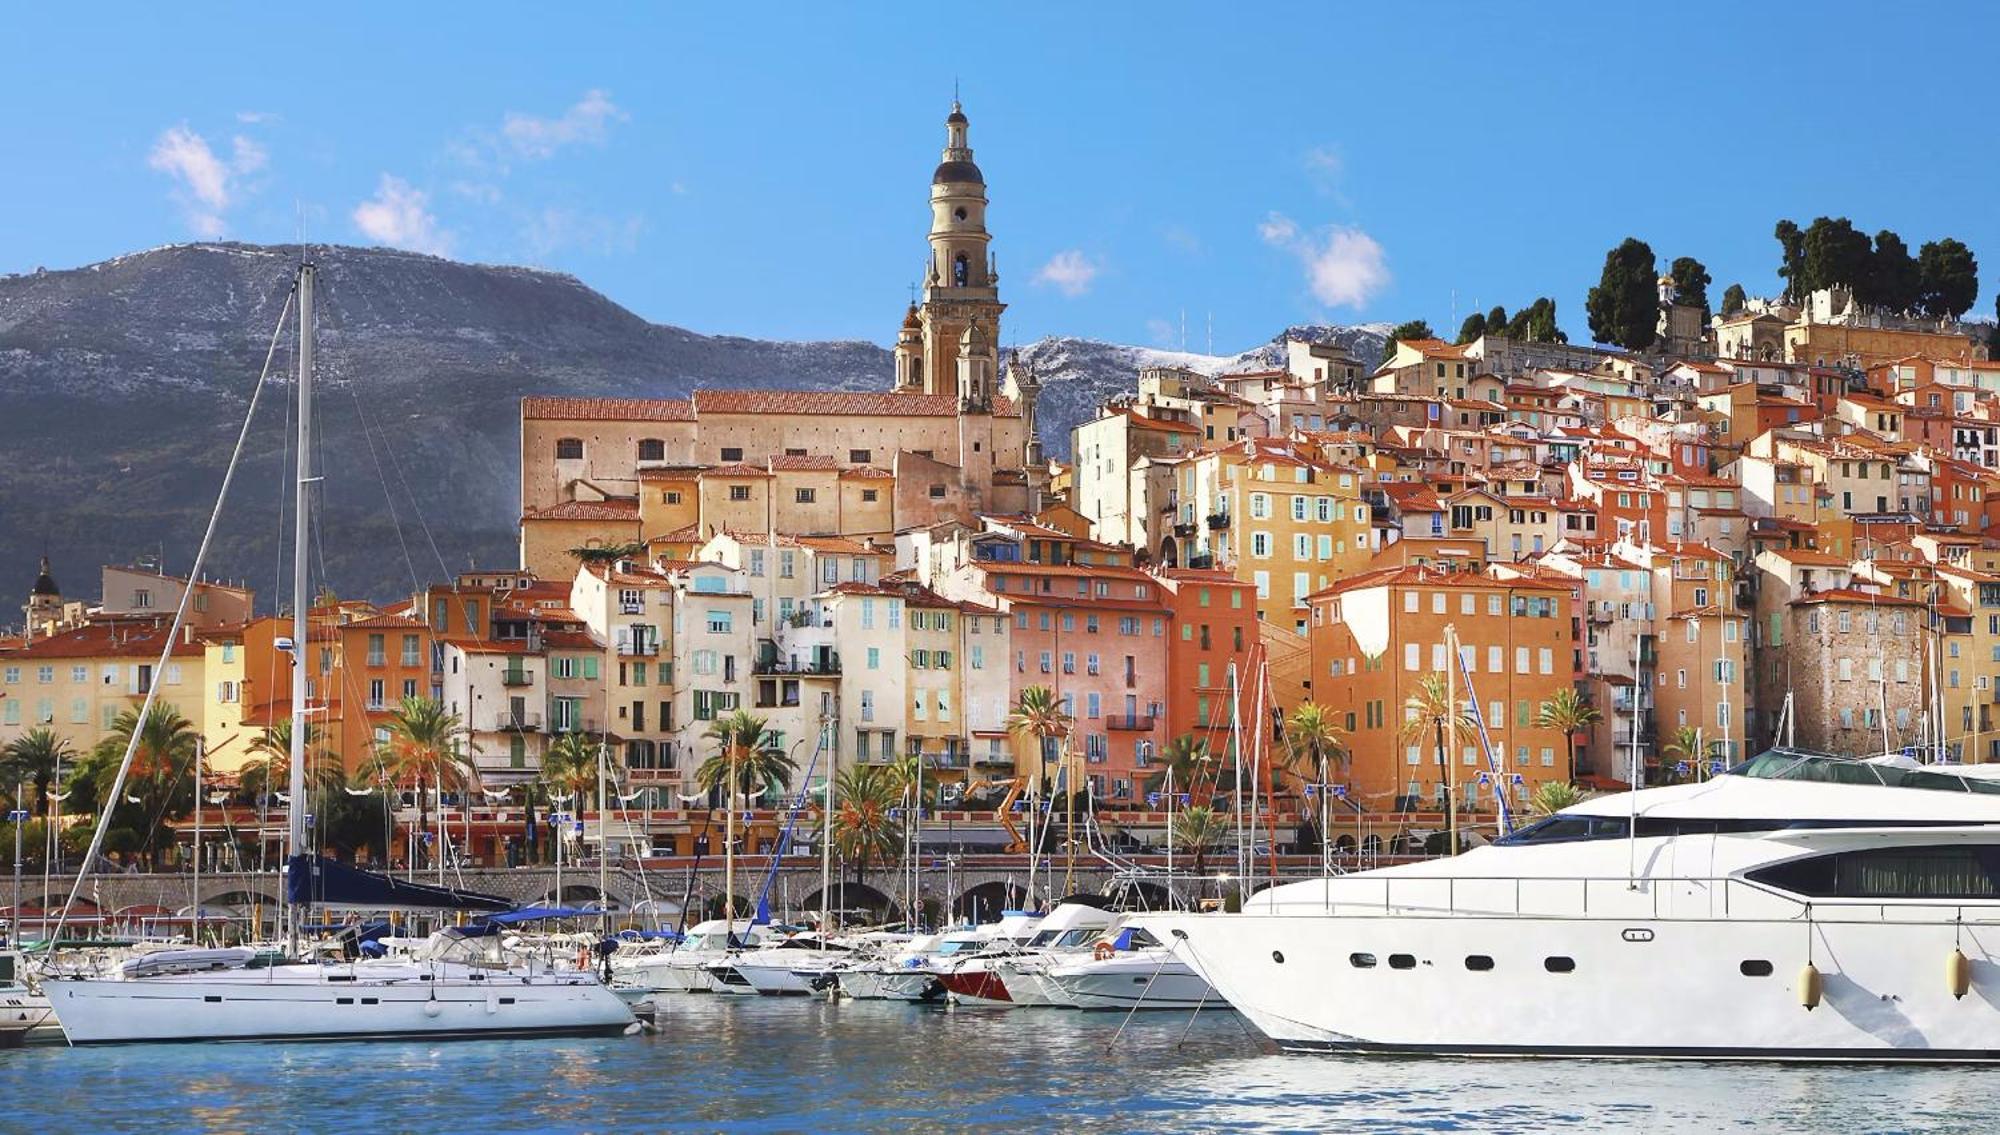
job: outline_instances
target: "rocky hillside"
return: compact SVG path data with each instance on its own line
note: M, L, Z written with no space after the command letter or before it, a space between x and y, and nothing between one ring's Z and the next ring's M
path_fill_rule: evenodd
M680 397L701 386L867 388L885 385L892 370L887 351L866 341L799 343L710 336L642 320L565 274L468 264L390 250L318 247L322 451L328 472L323 573L340 594L388 597L467 565L512 563L517 512L518 398L525 393ZM23 594L45 545L71 595L94 598L97 564L164 553L169 569L185 569L193 555L300 252L296 247L201 244L156 249L79 269L0 277L0 572L0 595ZM288 463L285 385L268 388L211 563L214 575L245 580L269 598L289 553L280 538ZM1273 346L1225 357L1180 354L1073 339L1048 339L1028 347L1046 384L1042 428L1050 453L1066 454L1069 430L1145 365L1172 363L1211 373L1272 365ZM1361 358L1379 357L1382 327L1297 329L1345 343ZM282 342L273 369L289 372L292 346Z

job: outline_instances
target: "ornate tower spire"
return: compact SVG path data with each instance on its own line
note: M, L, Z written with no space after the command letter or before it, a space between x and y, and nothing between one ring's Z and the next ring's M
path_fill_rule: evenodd
M910 370L921 376L921 391L931 394L954 394L962 334L976 324L986 344L999 343L999 317L1005 306L999 302L985 215L987 204L986 187L969 142L969 121L956 97L946 121L946 143L934 172L930 193L932 221L929 237L931 251L924 276L923 299L918 313L921 326L921 363L917 368L898 367L899 386Z

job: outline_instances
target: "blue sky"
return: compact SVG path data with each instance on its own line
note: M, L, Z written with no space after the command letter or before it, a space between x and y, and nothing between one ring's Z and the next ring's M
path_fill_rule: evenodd
M1234 352L1293 322L1426 319L1449 335L1456 314L1553 295L1573 340L1586 338L1581 302L1609 246L1634 234L1661 256L1697 255L1722 287L1775 288L1773 222L1831 213L1920 242L1955 235L2000 274L1993 102L1978 61L2000 18L1977 7L1889 16L1859 5L1498 5L1078 5L869 7L352 5L324 8L135 6L80 16L46 4L13 9L0 135L0 272L70 266L197 236L290 241L380 243L568 271L645 317L712 333L889 341L924 253L927 185L956 79L988 186L1011 343L1059 332L1165 346L1179 341Z

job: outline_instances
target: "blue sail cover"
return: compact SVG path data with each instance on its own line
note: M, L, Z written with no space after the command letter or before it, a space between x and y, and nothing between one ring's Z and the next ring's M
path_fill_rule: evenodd
M371 910L426 910L441 909L497 912L512 910L514 902L486 894L401 880L317 856L295 855L288 859L285 884L287 901L296 905L312 905Z

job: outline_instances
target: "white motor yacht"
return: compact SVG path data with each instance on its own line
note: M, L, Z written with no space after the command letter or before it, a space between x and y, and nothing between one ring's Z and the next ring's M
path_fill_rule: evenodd
M816 982L854 959L854 950L836 941L823 940L817 933L808 932L796 935L768 948L736 951L711 966L711 972L726 967L733 975L731 981L740 978L746 990L764 996L805 995L814 993Z
M1191 966L1141 928L1126 926L1050 966L1042 980L1056 989L1068 1006L1081 1009L1189 1009L1225 1007L1219 995Z
M999 980L1008 1003L1016 1007L1065 1007L1070 1003L1066 993L1047 979L1053 967L1080 954L1087 955L1098 937L1117 920L1107 908L1108 903L1073 899L1057 905L1043 922L1035 935L1020 952L994 962L992 972Z
M628 995L637 989L657 993L713 992L716 988L706 967L727 955L732 946L731 935L737 945L757 946L764 941L762 934L747 921L710 920L699 923L687 930L681 942L670 951L642 953L624 959L614 954L612 962L612 986Z
M1705 781L1594 798L1460 856L1274 887L1249 898L1240 914L1142 916L1139 921L1279 1047L1289 1051L1947 1062L2000 1060L2000 785L1986 770L1773 750Z
M159 1041L282 1039L337 1039L618 1033L635 1023L625 1004L588 972L556 972L512 962L505 956L497 930L486 926L442 930L416 958L321 964L270 961L248 950L161 951L135 959L111 977L51 978L44 986L71 1044Z

